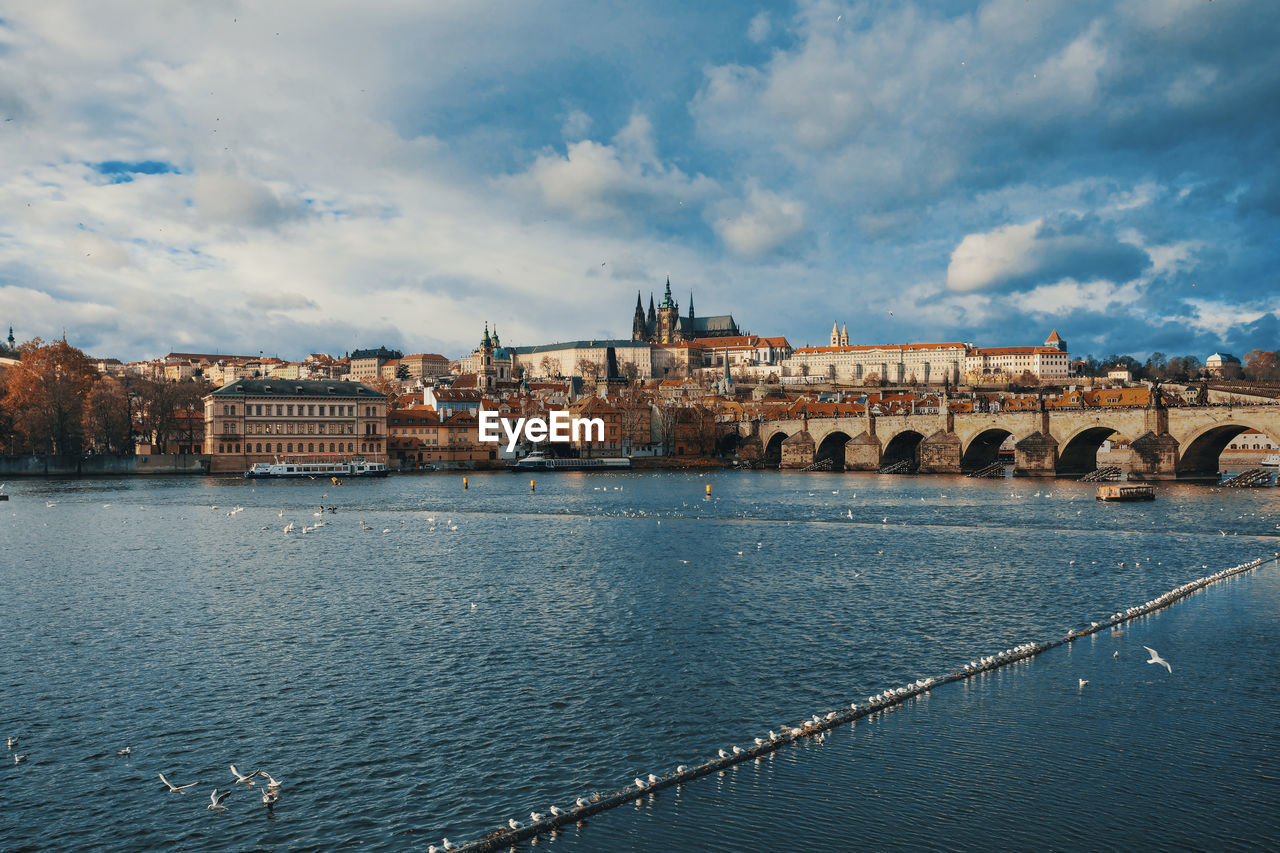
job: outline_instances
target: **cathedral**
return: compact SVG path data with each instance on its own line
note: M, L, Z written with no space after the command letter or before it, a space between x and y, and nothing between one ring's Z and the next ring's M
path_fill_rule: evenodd
M661 345L671 344L698 339L739 336L741 333L731 315L696 317L691 292L688 316L681 316L677 302L672 297L670 280L668 275L664 300L655 308L652 293L647 316L645 312L638 292L633 323L632 340Z

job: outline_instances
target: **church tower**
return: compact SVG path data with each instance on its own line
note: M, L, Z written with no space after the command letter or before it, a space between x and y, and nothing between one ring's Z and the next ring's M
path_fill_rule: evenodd
M496 367L494 363L494 357L495 341L490 335L486 320L484 333L479 350L480 359L477 380L477 386L483 392L493 392L496 387Z
M678 329L679 323L679 313L678 304L672 297L669 277L668 275L664 297L658 307L655 334L657 344L672 344L681 339Z
M632 341L642 341L646 339L647 335L647 326L639 290L637 293L637 302L633 322Z
M847 323L842 326L841 330L840 339L840 346L849 346L849 340L847 328Z
M833 327L830 336L830 346L834 347L840 345L840 336L838 326L838 322L833 322Z

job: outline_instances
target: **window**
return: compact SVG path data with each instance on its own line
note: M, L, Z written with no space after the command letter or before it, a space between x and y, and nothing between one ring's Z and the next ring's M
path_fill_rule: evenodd
M287 452L293 453L293 446L291 442L287 444Z
M277 442L276 447L276 452L278 453L282 452L282 447L281 443Z
M287 405L286 410L289 417L293 416L294 412L294 405Z
M308 416L315 416L315 405L308 405Z
M275 413L277 417L282 416L283 412L283 406L278 403L275 407L276 410Z
M261 453L262 453L262 444L260 443L256 443L256 451L254 452Z
M314 452L314 443L308 443L307 448L309 453L310 452Z

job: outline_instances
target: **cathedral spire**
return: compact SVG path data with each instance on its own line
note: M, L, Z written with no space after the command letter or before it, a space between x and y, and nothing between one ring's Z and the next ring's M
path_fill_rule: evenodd
M653 292L651 292L650 304L648 309L647 320L648 324L653 324L656 320L656 315Z
M691 289L690 293L689 308L689 316L691 320L694 318L695 314L694 310L693 293Z
M637 293L637 301L633 321L632 341L643 341L647 336L647 331L644 311L639 290Z

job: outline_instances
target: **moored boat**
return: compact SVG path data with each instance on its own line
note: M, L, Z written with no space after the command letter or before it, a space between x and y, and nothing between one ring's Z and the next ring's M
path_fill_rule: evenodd
M1153 486L1137 484L1109 484L1100 486L1097 491L1096 500L1107 502L1149 501L1155 499L1155 490Z
M284 458L271 462L256 462L244 474L244 478L302 478L385 477L389 471L384 463L366 461L362 458L354 458L342 460L296 460Z
M598 470L625 470L631 468L631 458L625 457L556 458L546 456L537 450L509 465L509 469L515 471L575 471Z

